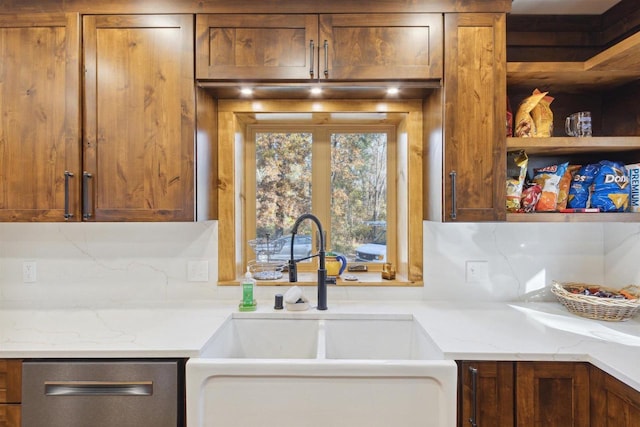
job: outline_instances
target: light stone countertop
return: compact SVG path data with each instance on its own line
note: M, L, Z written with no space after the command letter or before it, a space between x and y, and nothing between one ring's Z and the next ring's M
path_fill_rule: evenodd
M304 312L273 311L273 301L259 301L258 315L276 313L280 316L303 317L312 315L381 314L411 314L420 322L447 359L464 360L563 361L587 361L640 391L640 365L636 362L640 346L640 320L638 316L628 322L606 322L580 318L569 313L558 303L546 303L402 302L358 302L329 300L329 310L320 313L314 309ZM0 358L197 357L220 325L233 313L238 313L236 301L198 302L167 304L131 303L114 307L61 308L19 307L3 306L0 310Z

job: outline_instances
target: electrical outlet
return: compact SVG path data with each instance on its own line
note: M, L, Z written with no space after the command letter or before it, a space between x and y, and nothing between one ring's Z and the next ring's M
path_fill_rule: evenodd
M481 283L489 281L489 274L488 261L466 261L466 283Z
M36 261L23 261L23 283L33 283L37 281L37 276Z
M187 270L187 280L190 282L207 282L209 279L209 264L207 260L194 260L188 261Z

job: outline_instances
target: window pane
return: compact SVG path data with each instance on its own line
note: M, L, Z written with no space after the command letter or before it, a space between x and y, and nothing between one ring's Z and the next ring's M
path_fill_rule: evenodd
M387 179L387 133L336 133L331 135L331 228L332 250L343 254L351 261L386 262Z
M272 242L283 236L279 241L283 245L276 245L279 250L270 256L270 260L288 260L290 255L290 231L297 217L304 213L311 212L311 191L312 133L303 133L258 132L255 137L256 169L256 236L262 238L268 234ZM296 258L306 256L311 250L310 226L303 223L298 232L294 248Z

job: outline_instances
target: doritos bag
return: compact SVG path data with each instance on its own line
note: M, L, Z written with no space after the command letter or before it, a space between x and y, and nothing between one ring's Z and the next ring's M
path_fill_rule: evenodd
M628 175L624 164L604 160L600 162L600 169L594 180L594 187L590 205L594 208L598 208L604 212L623 212L628 208L630 189Z

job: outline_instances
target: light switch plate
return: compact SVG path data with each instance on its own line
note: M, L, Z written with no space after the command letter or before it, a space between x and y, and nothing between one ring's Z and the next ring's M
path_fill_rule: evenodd
M206 260L189 260L187 267L187 280L190 282L207 282L209 279L209 262Z
M489 281L489 274L488 261L482 260L467 260L466 263L466 279L465 277L467 283L483 283Z

